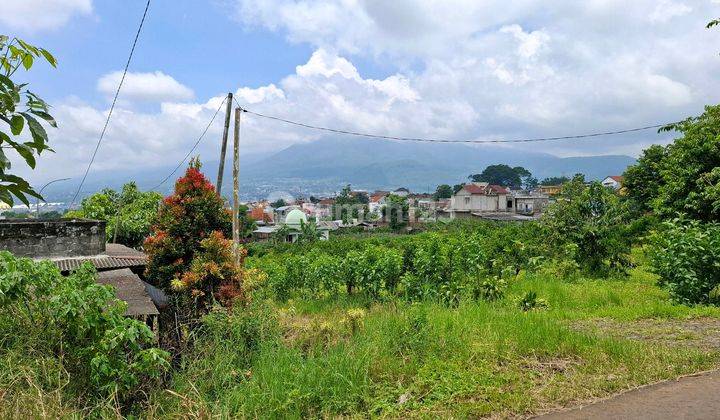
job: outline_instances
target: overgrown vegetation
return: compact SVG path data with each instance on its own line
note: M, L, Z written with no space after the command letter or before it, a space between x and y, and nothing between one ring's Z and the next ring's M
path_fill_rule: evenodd
M94 269L89 263L65 278L51 262L35 263L27 259L18 259L6 252L0 253L0 385L4 391L2 397L3 412L28 397L28 391L34 389L41 393L56 394L59 400L75 402L76 407L90 407L109 403L122 410L128 409L155 385L168 367L168 353L154 347L153 333L144 323L125 317L126 304L118 300L110 287L96 283Z

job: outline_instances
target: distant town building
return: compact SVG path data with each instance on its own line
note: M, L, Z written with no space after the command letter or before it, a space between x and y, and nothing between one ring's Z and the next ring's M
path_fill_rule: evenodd
M541 192L550 196L553 196L559 194L562 188L562 185L542 185L537 189Z
M512 210L512 199L508 190L501 186L497 185L492 185L485 182L475 182L466 184L456 193L451 198L448 210L451 218L472 216L474 213L493 212L506 212Z
M384 191L382 192L375 192L369 197L369 201L368 205L370 214L371 213L380 215L382 210L386 203L386 198L389 193Z
M302 234L302 226L309 223L307 216L301 209L297 208L288 209L284 207L293 207L291 206L286 206L275 210L281 210L285 217L275 219L281 222L273 226L262 226L253 231L253 239L260 241L268 240L280 232L284 232L284 236L283 241L291 243L295 243ZM320 239L325 240L329 239L329 231L333 228L327 224L324 223L315 225L320 235Z
M623 181L623 177L614 175L612 176L608 176L604 179L601 181L602 185L617 190L619 190L622 186Z
M392 194L398 196L402 197L406 197L411 194L410 190L406 188L402 187L393 191Z

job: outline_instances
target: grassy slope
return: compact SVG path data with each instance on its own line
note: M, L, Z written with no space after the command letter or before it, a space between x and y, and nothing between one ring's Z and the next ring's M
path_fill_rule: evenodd
M665 292L655 287L653 277L638 267L625 279L562 282L545 275L522 276L510 286L506 298L496 303L465 303L455 310L432 304L410 305L395 302L368 306L359 299L290 302L280 310L284 338L280 345L262 345L252 358L238 357L232 340L210 341L199 351L197 359L176 376L172 388L178 394L158 393L153 400L149 415L165 416L186 413L278 418L333 415L406 417L532 414L611 394L630 387L714 367L719 354L684 348L669 349L658 344L606 338L569 329L573 320L603 317L625 320L648 318L720 317L719 309L706 307L690 308L670 303ZM549 310L524 313L517 309L515 298L532 289L550 304ZM354 333L346 311L366 306L366 315Z

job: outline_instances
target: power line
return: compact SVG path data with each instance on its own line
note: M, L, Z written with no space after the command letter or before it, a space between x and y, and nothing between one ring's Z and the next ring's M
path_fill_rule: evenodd
M224 98L220 104L202 133L196 141L190 150L175 168L172 172L168 175L159 183L150 190L154 190L161 186L176 173L176 172L184 163L196 148L207 132L212 125L218 114L223 105L226 102L227 98Z
M533 138L486 140L460 140L433 138L403 137L366 133L325 127L312 125L252 111L244 108L236 101L237 105L245 112L263 118L277 121L305 128L335 133L362 137L393 140L400 141L445 143L469 143L476 144L499 143L515 143L538 142L573 139L583 139L604 136L622 134L647 130L652 129L659 129L676 123L678 122L658 124L627 129L575 135L548 137Z
M141 20L134 38L130 52L120 81L116 91L107 117L95 148L93 154L71 203L71 208L75 202L88 175L90 169L94 161L106 131L117 100L122 86L124 82L140 34L148 11L151 0L147 0L146 5Z

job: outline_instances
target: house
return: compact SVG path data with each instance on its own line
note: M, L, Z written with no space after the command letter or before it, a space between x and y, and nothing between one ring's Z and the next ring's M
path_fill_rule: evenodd
M543 193L538 191L527 192L522 190L512 191L513 209L515 213L525 215L534 215L542 212L549 203L549 195Z
M283 206L275 208L273 220L278 221L284 221L289 213L294 210L300 210L301 208L300 206L296 205L285 205L287 206Z
M602 185L606 187L612 188L616 190L619 190L622 186L623 181L623 177L621 176L607 176L606 178L601 181Z
M392 194L398 196L402 197L406 197L411 194L410 190L406 188L402 187L393 191Z
M448 210L451 218L472 216L479 213L498 212L510 212L513 208L513 201L509 191L504 187L497 185L492 185L485 182L474 182L465 185L456 193L451 198Z
M539 191L550 196L553 196L559 194L562 188L562 185L542 185L538 187Z
M389 193L385 192L377 192L372 194L369 198L368 208L370 213L377 214L381 214L381 209L385 206L386 202L386 198Z
M298 208L288 210L284 218L276 220L282 220L282 222L273 226L266 226L258 227L253 233L253 238L258 241L263 241L268 240L280 232L284 232L284 242L295 243L302 234L302 226L308 223L307 215ZM319 224L315 226L320 235L320 240L328 240L331 228L326 224Z

